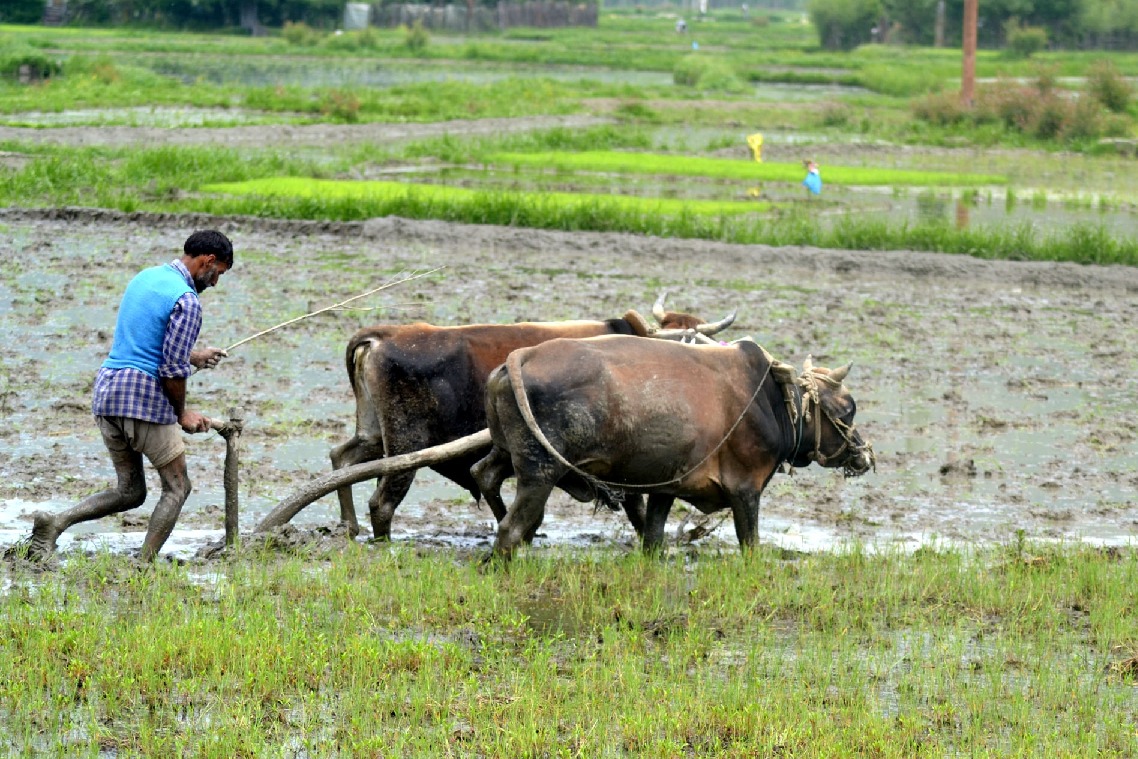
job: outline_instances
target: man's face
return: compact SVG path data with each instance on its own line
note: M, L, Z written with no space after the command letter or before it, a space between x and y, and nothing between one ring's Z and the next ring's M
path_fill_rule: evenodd
M214 286L218 283L219 277L229 269L228 265L217 260L213 254L206 257L206 262L193 277L196 290L200 294L210 287Z

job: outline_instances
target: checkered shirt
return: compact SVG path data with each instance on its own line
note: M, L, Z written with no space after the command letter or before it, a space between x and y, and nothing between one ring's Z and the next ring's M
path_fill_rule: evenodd
M192 371L189 359L191 350L196 342L202 325L202 310L195 290L178 298L167 323L162 349L163 360L158 369L158 378L133 368L111 369L102 366L95 377L92 408L95 416L121 416L162 424L173 424L177 422L177 416L162 387L160 378L188 378ZM188 270L179 259L168 264L179 271L192 287L194 282Z

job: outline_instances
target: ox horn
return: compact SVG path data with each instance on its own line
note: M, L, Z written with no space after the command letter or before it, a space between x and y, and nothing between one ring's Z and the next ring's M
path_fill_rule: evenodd
M659 324L663 325L666 315L664 305L668 292L664 290L659 295L652 308L652 314Z
M813 366L812 357L809 353L805 359L803 365L803 374L805 374L813 371L814 367Z
M729 315L718 321L699 325L694 328L697 332L704 335L712 335L726 328L732 324L736 318L737 314L737 309L732 311Z
M843 366L831 371L830 377L834 382L841 383L848 374L852 366L852 361Z

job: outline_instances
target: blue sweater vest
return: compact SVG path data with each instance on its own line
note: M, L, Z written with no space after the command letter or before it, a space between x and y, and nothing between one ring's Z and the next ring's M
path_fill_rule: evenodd
M163 359L163 345L167 323L177 301L188 292L196 292L177 269L168 264L146 269L138 273L128 284L120 305L111 351L103 366L112 369L133 368L156 378Z

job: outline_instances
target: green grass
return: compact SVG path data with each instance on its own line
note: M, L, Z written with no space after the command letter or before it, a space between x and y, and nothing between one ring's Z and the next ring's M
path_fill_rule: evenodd
M204 569L164 566L140 573L121 557L73 555L59 573L29 575L7 569L12 585L0 599L0 738L14 755L187 755L211 757L279 755L282 745L310 756L702 756L1127 755L1136 752L1134 671L1138 562L1134 554L1072 547L871 554L857 548L787 559L768 549L748 559L709 552L660 560L609 552L533 551L502 572L480 572L475 561L443 552L352 545L339 555L287 558L255 554Z
M498 153L483 157L486 162L525 166L535 166L562 171L590 171L707 177L748 181L771 181L797 183L803 179L804 169L801 163L763 162L628 152L590 151L567 153L550 151L537 153ZM996 175L850 167L826 165L823 175L827 184L878 186L914 186L925 187L942 186L973 187L979 185L1002 185L1007 183L1007 177Z

